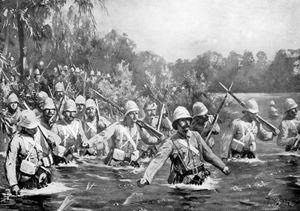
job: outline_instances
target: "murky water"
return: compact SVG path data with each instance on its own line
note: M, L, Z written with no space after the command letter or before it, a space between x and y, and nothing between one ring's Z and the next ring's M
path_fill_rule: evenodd
M86 158L79 160L78 166L56 168L54 174L54 184L48 188L48 194L52 191L62 191L54 194L25 196L21 198L12 198L8 201L0 203L0 210L7 210L15 209L24 210L57 210L65 200L66 210L114 210L118 209L129 210L172 210L176 209L215 210L300 210L300 154L287 153L276 146L275 142L264 142L258 141L258 158L253 160L231 160L228 164L232 172L228 177L210 165L212 175L202 186L186 185L168 185L166 181L169 171L170 164L168 161L158 173L152 185L141 188L136 187L136 180L142 177L145 166L138 169L130 168L114 168L105 166L99 160ZM3 171L0 171L0 186L7 186ZM258 100L260 106L264 102L268 103L270 98L275 97L268 95ZM0 154L0 165L3 166L4 159ZM282 103L284 99L282 95L277 98ZM214 150L218 153L219 146L218 142ZM245 99L252 95L241 96ZM293 97L300 99L298 94Z

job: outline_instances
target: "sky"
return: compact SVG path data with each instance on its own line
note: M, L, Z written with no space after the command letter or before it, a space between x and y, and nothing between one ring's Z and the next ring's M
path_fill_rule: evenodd
M241 54L246 50L252 51L254 55L261 50L266 52L269 59L273 58L276 52L280 49L300 49L300 0L107 0L106 3L108 14L106 14L99 8L95 8L95 15L99 32L103 34L108 32L112 29L116 29L120 33L126 33L137 45L137 51L149 50L163 57L170 62L175 62L178 58L187 59L193 59L198 55L209 50L219 52L224 56L228 56L229 52L233 50Z

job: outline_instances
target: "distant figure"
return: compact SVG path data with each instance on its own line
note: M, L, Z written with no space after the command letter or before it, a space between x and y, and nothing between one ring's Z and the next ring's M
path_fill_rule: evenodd
M275 102L276 101L272 100L270 102L269 112L269 116L271 119L275 119L279 117L278 108L277 110Z
M299 150L300 146L300 117L299 113L297 109L298 108L298 104L291 98L287 98L284 104L285 114L285 115L279 127L280 131L278 138L277 143L280 146L284 146L286 151L295 151Z

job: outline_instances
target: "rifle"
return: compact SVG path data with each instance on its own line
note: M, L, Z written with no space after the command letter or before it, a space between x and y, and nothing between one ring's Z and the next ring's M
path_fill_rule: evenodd
M158 121L157 130L160 131L161 124L163 116L164 112L163 114L165 108L165 104L162 104L162 106L160 114Z
M140 127L145 129L149 132L154 136L159 139L164 136L163 134L154 128L144 122L140 120L136 120L138 121L136 122ZM124 109L121 109L117 104L106 98L97 91L95 89L91 88L102 100L108 103L114 107L120 112L124 115L125 113Z
M223 99L223 100L219 106L215 115L214 116L213 123L212 121L212 126L205 140L205 141L207 144L209 139L210 139L213 129L219 118L219 116L220 112L224 105L228 95L228 92L227 92L224 98ZM232 82L228 90L230 91L232 87L233 83Z
M273 134L278 135L280 131L279 130L278 128L277 128L273 125L268 122L260 116L257 114L256 113L256 117L258 121L262 123L266 126L271 130ZM229 94L244 108L247 108L245 103L238 98L227 88L220 82L219 83L227 92Z

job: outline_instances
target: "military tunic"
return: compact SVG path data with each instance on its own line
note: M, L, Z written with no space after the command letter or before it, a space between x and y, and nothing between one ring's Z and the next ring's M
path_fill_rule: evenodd
M285 117L282 121L279 128L280 132L278 136L277 143L280 146L285 146L287 151L293 146L297 138L296 137L300 132L300 114L298 111L296 118L294 119L288 119Z
M232 156L232 150L231 148L232 140L235 139L241 142L245 145L243 149L250 149L251 145L255 144L256 142L256 138L258 138L263 141L267 141L272 140L273 136L272 132L269 132L264 129L261 124L259 124L255 121L249 122L244 119L244 117L240 118L242 119L235 119L231 124L227 131L223 134L222 141L222 158L227 158Z
M183 159L185 165L188 169L193 169L199 166L204 160L212 164L221 170L225 169L225 165L219 157L217 157L207 145L198 133L194 131L189 131L186 137L178 133L167 139L160 148L157 154L151 162L145 172L143 178L147 180L150 184L151 183L155 175L159 169L163 166L166 161L171 155L173 156L180 153ZM189 175L185 182L188 183L189 181L194 175ZM197 150L197 151L191 149L193 148Z
M106 118L102 117L101 116L99 120L98 121L96 117L94 120L85 119L87 120L83 121L83 129L87 138L89 139L91 138L102 131L106 128L111 124Z

